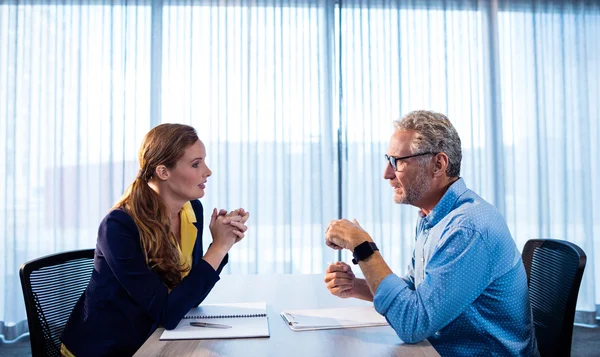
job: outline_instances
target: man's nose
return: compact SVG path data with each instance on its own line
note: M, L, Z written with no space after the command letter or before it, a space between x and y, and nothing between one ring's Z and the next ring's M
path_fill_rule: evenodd
M386 179L390 180L395 178L395 172L392 167L390 163L388 162L385 167L384 174L384 179Z

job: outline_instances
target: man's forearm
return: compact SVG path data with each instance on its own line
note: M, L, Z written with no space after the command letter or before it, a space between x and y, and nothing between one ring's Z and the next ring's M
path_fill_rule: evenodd
M365 279L372 294L374 296L380 284L384 278L393 273L392 271L384 260L380 253L377 251L370 256L366 260L359 261L359 265L365 277Z
M355 282L355 286L354 288L355 292L353 296L354 297L363 300L373 302L373 295L367 282L365 279L356 279Z

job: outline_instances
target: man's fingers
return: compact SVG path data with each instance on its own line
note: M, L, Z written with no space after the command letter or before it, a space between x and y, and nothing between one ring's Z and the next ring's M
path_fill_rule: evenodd
M335 249L334 246L336 247L340 247L341 249L341 244L338 244L339 239L334 235L330 233L325 235L325 243L329 246Z
M332 281L327 284L327 288L330 290L337 288L344 290L351 289L354 285L351 283L344 283L340 282L336 283L335 281Z
M343 286L338 286L331 289L329 289L332 294L337 296L338 295L345 291L349 290L353 287Z
M352 279L340 278L336 278L331 280L327 283L327 287L330 289L333 288L337 286L348 286L352 287L354 284Z
M338 244L338 240L337 238L333 236L328 236L330 237L326 237L326 245L334 249L339 250L343 249L342 245L340 244Z
M326 229L325 234L327 234L336 223L337 221L335 220L331 220L327 228Z
M333 279L339 278L346 279L351 279L355 276L354 275L344 271L334 271L336 272L327 273L325 276L326 280L329 281Z
M354 278L354 276L343 272L332 272L334 273L329 273L325 274L324 281L327 283L331 281L332 280L341 278L350 280Z
M346 271L350 271L351 273L351 267L346 263L342 261L339 261L335 263L337 265L341 267Z
M334 264L330 264L326 269L327 274L328 273L339 272L345 271L344 270L343 266L342 266L337 263L332 263Z
M326 245L335 250L342 250L343 248L331 242L327 241L326 240Z

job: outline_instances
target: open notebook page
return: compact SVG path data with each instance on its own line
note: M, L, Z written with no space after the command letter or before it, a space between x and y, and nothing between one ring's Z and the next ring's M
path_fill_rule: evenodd
M266 313L266 303L262 302L260 303L213 304L202 305L196 308L191 309L173 330L165 330L160 337L160 340L203 339L240 338L265 337L269 337L269 330L268 321ZM198 327L190 325L190 322L203 322L231 326L231 328L224 329L207 327Z

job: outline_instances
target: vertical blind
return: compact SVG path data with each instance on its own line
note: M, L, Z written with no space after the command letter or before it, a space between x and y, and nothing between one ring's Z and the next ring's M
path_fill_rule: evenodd
M0 1L0 141L5 145L0 154L0 260L0 336L9 341L27 331L18 273L21 263L51 253L94 246L99 222L137 173L136 154L145 132L162 121L193 124L207 148L207 161L213 172L203 203L207 212L214 207L232 209L243 207L252 212L247 237L232 250L227 274L320 273L337 256L324 245L323 233L331 218L356 218L381 246L383 255L396 273L404 274L411 255L417 209L393 204L390 186L383 178L384 154L393 129L392 120L414 109L430 109L446 113L459 131L463 145L462 175L468 185L503 212L519 249L528 239L541 237L571 240L586 250L588 261L579 298L580 322L592 323L600 290L593 277L599 273L593 259L598 247L600 194L594 179L598 177L600 73L600 7L585 1L393 1L257 0L219 1L149 0L127 1Z

